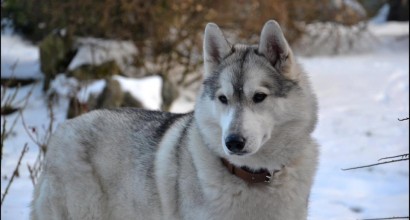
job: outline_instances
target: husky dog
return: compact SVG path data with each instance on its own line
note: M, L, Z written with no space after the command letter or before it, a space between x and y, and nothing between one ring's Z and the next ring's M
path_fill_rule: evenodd
M317 103L307 77L298 64L278 24L274 21L268 21L262 28L259 45L250 46L239 44L230 46L217 25L210 23L206 26L204 40L204 80L198 96L194 112L183 114L177 114L128 108L115 110L98 110L68 121L59 128L50 141L43 172L36 187L32 204L31 220L62 219L101 219L112 220L139 219L238 220L242 219L297 220L307 219L308 200L317 164L318 147L311 135L317 121Z

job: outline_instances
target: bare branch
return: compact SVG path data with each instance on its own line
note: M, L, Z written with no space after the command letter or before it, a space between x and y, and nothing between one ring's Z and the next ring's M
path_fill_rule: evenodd
M39 131L33 127L32 127L28 129L28 128L25 122L24 118L21 113L22 122L26 131L29 136L35 143L39 148L39 152L36 159L33 164L28 164L27 162L27 167L29 171L32 184L35 185L42 169L44 156L47 150L47 144L50 138L53 131L54 119L54 113L52 103L53 102L49 101L47 107L47 108L49 112L49 120L50 118L47 128L43 128L45 133L41 135L39 135ZM35 138L30 132L30 130L35 133Z
M403 159L405 158L409 158L409 154L403 154L401 155L393 156L381 158L377 161L379 161L387 159L390 159L400 157Z
M398 121L402 121L409 120L408 116L407 118L403 118L403 119L398 118Z
M20 156L18 160L18 162L15 168L8 184L3 195L2 194L1 203L1 207L2 205L10 187L14 179L18 174L18 170L20 166L21 162L23 158L23 157L28 150L27 142L24 146Z
M0 157L0 162L2 161L3 151L4 142L6 135L6 119L4 119L4 121L2 125L1 135L0 146L1 150L0 148L1 151L0 154L1 152Z
M394 160L383 162L367 165L355 167L350 168L342 169L344 171L356 169L370 167L379 165L384 164L396 162L402 161L409 160L409 158L403 158L405 159L400 159Z
M28 164L27 163L27 167L29 171L31 181L32 181L33 186L35 186L36 181L35 174L36 176L35 172L37 172Z
M36 145L41 146L41 144L38 139L37 137L33 137L33 136L26 123L23 115L22 111L19 111L19 112L23 126L23 127L26 131L26 132L31 140L36 144ZM36 131L34 130L32 129L32 131Z
M365 219L361 219L364 220L383 220L398 219L409 219L408 215L407 217L393 217L381 218L377 218Z

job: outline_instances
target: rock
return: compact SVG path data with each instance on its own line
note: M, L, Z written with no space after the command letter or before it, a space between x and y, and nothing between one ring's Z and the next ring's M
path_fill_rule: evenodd
M120 83L116 80L112 79L110 79L106 81L106 86L103 91L98 97L96 101L96 105L93 107L94 109L107 108L130 107L132 107L143 108L143 104L134 97L128 92L124 92L121 87ZM93 100L89 100L89 102L91 101Z
M128 92L123 91L120 84L117 80L113 79L106 79L106 85L102 92L97 96L92 95L88 98L87 103L80 103L76 97L71 98L67 115L67 119L75 117L92 110L99 109L110 109L122 107L133 107L142 108L144 107L142 103L134 97Z
M142 108L144 107L142 103L134 97L128 92L125 92L124 94L123 101L121 105L121 107L131 107Z
M124 94L118 81L112 79L108 79L106 82L106 86L103 91L98 97L97 99L96 106L92 107L95 109L106 108L113 108L120 107L122 102L124 98Z
M68 72L67 75L70 76L77 78L78 80L82 80L103 79L107 79L112 77L110 76L121 74L121 71L119 67L115 61L108 61L99 65L95 65L87 64L81 66L73 70Z
M80 115L89 111L89 108L87 104L80 103L77 98L78 97L71 97L69 103L69 105L67 115L67 119L70 119Z
M174 82L165 77L163 77L163 84L161 92L162 98L162 104L161 109L164 111L169 111L171 106L173 102L179 95L178 87L176 86Z
M40 68L42 72L45 76L45 82L43 88L44 91L48 90L50 81L55 77L58 73L66 71L67 68L71 60L75 54L76 50L73 46L73 38L66 34L62 34L59 30L59 32L51 33L41 41L39 46L40 54Z

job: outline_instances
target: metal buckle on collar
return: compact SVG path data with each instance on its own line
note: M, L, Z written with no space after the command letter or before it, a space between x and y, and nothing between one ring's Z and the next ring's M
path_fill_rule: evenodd
M270 172L267 176L266 174L265 181L263 182L267 183L270 183L272 178L272 174Z

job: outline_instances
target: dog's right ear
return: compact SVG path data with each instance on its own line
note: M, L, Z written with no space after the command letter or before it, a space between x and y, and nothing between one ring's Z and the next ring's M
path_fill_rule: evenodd
M205 77L209 76L213 72L217 65L219 65L225 55L229 53L230 49L230 46L223 34L217 25L213 23L208 23L205 29L204 40L203 44L204 66L204 75Z

